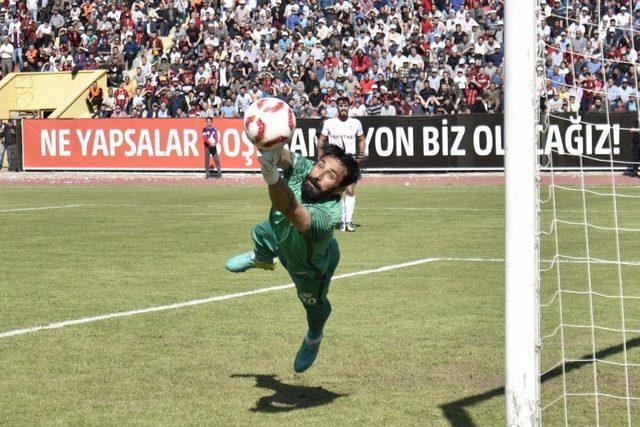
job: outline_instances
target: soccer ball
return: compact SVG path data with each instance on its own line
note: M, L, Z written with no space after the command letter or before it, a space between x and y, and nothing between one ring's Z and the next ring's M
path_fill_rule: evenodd
M287 103L277 98L263 98L251 104L244 114L243 129L246 138L260 150L266 151L270 151L281 147L291 139L296 125L296 119L294 113Z

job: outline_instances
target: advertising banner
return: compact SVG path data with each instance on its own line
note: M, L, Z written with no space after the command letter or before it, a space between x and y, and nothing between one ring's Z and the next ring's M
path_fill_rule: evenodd
M202 130L206 124L204 119L40 119L23 121L23 161L25 170L204 170L204 145ZM213 124L219 131L219 154L225 170L259 169L254 146L241 138L242 121L238 119L216 119Z
M97 119L51 120L23 120L24 168L31 170L204 170L204 144L202 133L205 123L204 119ZM426 117L362 117L368 157L365 166L368 171L451 171L502 170L504 153L503 118L502 114L473 114L469 115ZM589 169L623 168L631 159L631 129L635 116L634 112L610 115L594 113L578 117L566 115L551 118L541 128L539 156L543 168L553 162L554 168L569 170L582 166ZM213 124L219 131L218 151L224 171L259 171L255 147L241 137L242 119L214 119ZM322 125L321 119L299 119L297 128L290 144L290 149L308 157L315 157L315 147Z
M502 170L505 148L503 134L503 114L470 114L466 115L428 117L361 117L368 151L366 166L368 171L447 171ZM552 160L554 169L570 170L581 168L580 159L585 169L610 169L611 165L619 169L624 168L631 159L631 129L636 113L613 114L608 117L603 113L592 113L584 116L561 115L549 118L548 122L540 126L540 146L538 152L543 169L549 167ZM292 146L300 151L305 150L306 141L301 143L300 138L304 136L308 140L319 131L321 124L317 121L299 120L298 126L304 130L297 140L292 141Z

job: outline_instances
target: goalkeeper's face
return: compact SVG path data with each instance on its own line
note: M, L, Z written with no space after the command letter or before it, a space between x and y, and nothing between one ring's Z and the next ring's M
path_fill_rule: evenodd
M302 195L306 200L318 202L328 200L341 192L344 188L341 183L347 174L346 168L337 158L330 156L325 156L316 163L307 177L302 187Z

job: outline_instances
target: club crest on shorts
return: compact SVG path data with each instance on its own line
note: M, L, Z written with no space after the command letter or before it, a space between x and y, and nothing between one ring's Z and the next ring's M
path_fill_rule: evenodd
M315 305L317 302L317 300L312 294L308 293L298 293L298 295L300 299L304 304L311 305Z

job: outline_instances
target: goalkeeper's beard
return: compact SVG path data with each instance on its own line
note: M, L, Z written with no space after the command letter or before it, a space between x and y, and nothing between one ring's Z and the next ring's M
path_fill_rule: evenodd
M314 202L320 202L325 201L331 199L334 195L332 190L326 191L321 190L316 180L310 176L308 176L303 184L301 193L303 198L306 200Z

